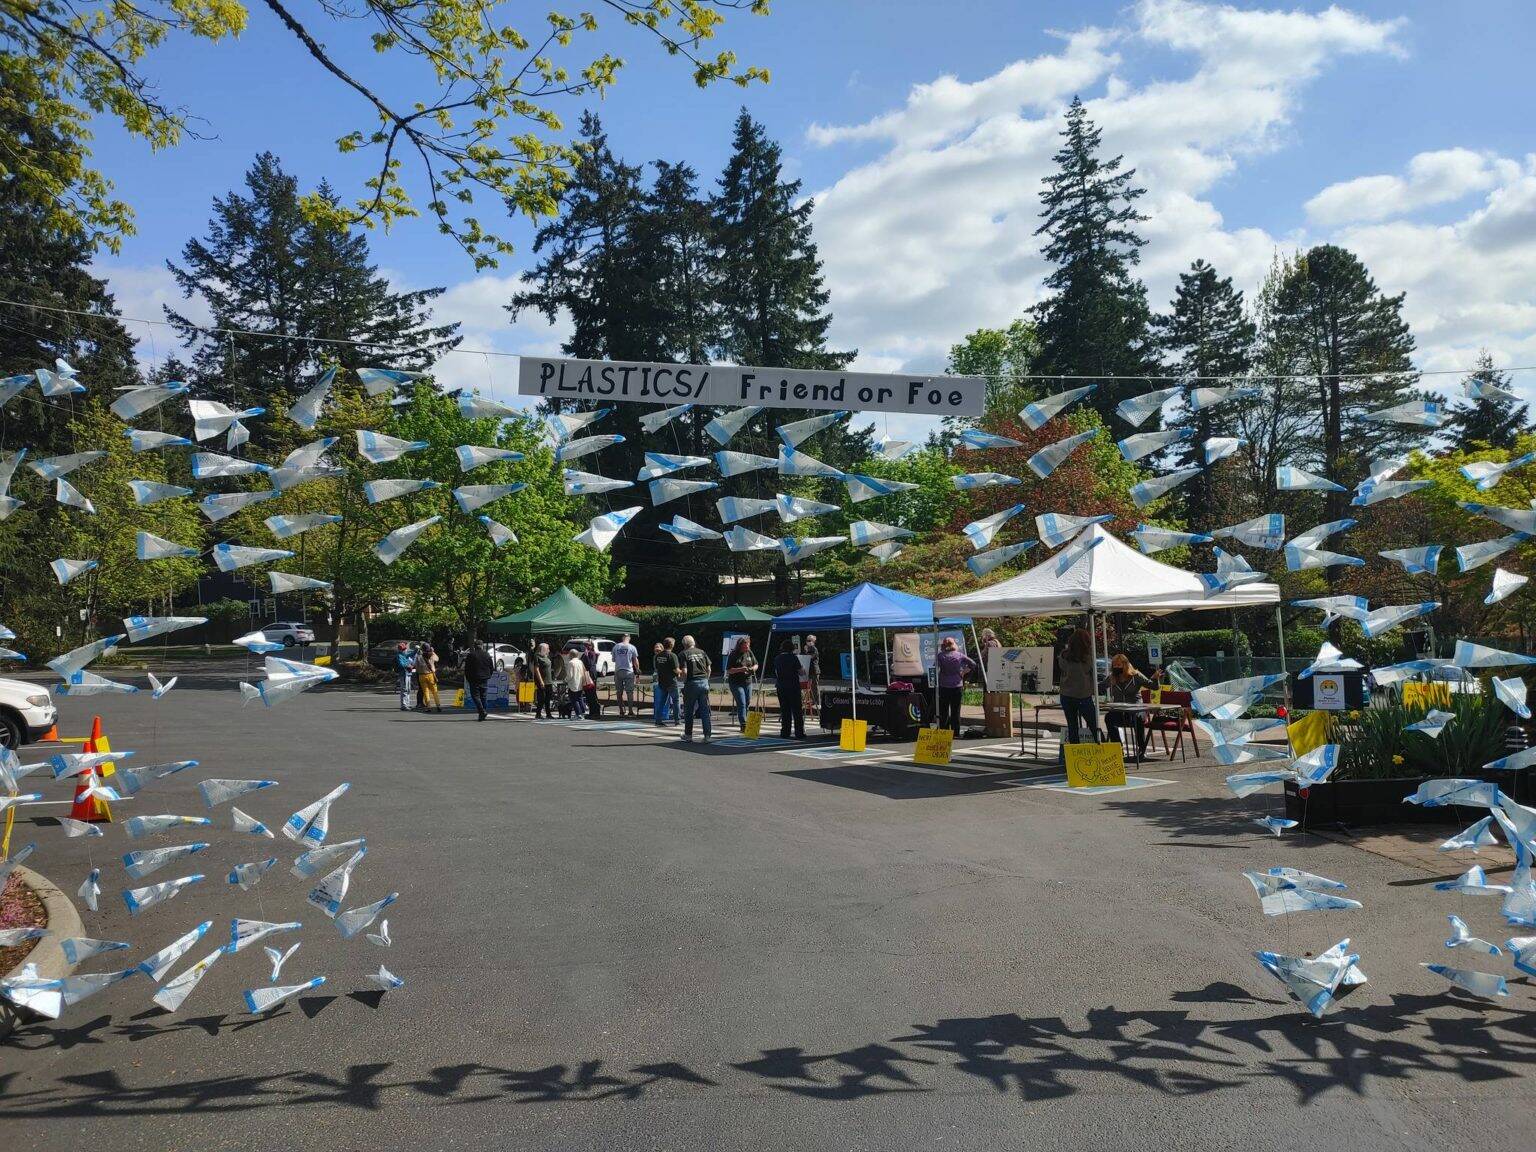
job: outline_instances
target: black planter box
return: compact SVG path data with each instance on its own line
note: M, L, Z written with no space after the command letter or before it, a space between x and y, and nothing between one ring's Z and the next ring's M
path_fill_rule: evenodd
M1485 815L1480 809L1454 805L1431 807L1405 803L1405 798L1414 794L1425 780L1441 777L1422 776L1366 780L1344 780L1313 785L1306 789L1306 796L1293 782L1285 785L1286 817L1300 821L1303 827L1360 826L1387 824L1431 824L1466 826ZM1532 769L1468 777L1486 779L1499 785L1504 794L1523 804L1531 804L1536 786Z

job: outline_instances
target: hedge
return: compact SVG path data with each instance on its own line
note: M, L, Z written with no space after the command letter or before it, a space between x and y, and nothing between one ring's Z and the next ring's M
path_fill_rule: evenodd
M1243 631L1233 632L1230 628L1152 633L1141 631L1127 633L1125 643L1128 654L1145 653L1148 639L1160 639L1165 659L1172 657L1214 657L1219 651L1229 656L1245 657L1251 654L1250 637Z

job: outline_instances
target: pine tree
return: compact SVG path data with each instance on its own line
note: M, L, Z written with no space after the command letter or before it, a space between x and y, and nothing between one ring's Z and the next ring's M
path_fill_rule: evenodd
M1088 117L1082 101L1075 97L1067 113L1062 145L1053 158L1057 169L1044 180L1042 223L1035 233L1046 238L1042 254L1056 267L1044 283L1051 294L1034 309L1041 348L1037 371L1051 375L1112 376L1133 377L1154 372L1149 330L1150 313L1143 284L1131 274L1145 242L1134 227L1146 219L1135 206L1145 190L1134 185L1135 168L1122 171L1123 156L1100 159L1101 133ZM1096 391L1092 402L1107 419L1120 398L1113 386Z
M27 183L5 163L0 163L0 298L37 308L6 307L0 330L0 377L53 368L56 357L69 361L92 390L108 396L114 388L141 383L134 361L134 341L120 320L107 284L90 273L93 244L89 236L59 230L56 206L29 199ZM46 400L30 388L0 408L0 451L30 446L33 456L69 451L71 408L79 403L73 398ZM30 139L40 155L63 157L71 145L43 126L14 101L0 100L0 135Z
M1485 349L1479 353L1475 367L1466 380L1467 400L1452 407L1450 418L1441 430L1456 451L1472 451L1479 447L1512 449L1520 435L1532 429L1528 405L1501 397L1471 399L1471 387L1475 384L1510 390L1510 377L1496 368L1489 352Z
M1280 286L1275 298L1275 326L1295 372L1312 377L1316 428L1314 462L1326 477L1349 488L1360 480L1370 459L1423 444L1424 429L1364 420L1365 414L1413 399L1416 379L1410 360L1415 341L1401 313L1403 296L1384 296L1358 258L1343 248L1324 244L1305 252ZM1326 519L1343 518L1349 494L1334 492L1326 496Z
M245 176L245 190L215 200L206 237L190 239L182 250L182 264L167 263L184 297L202 299L212 316L210 327L268 334L274 338L209 335L180 311L167 308L167 315L192 353L193 381L200 396L240 406L292 401L329 366L425 368L458 342L456 324L431 326L429 305L443 289L397 293L371 263L366 236L308 221L301 211L299 184L270 152L261 154ZM252 427L253 438L262 441L274 432L270 421ZM324 183L316 194L335 199ZM375 345L364 349L347 341L365 341Z
M1180 275L1170 314L1154 318L1153 328L1169 369L1191 381L1247 375L1256 328L1244 313L1243 292L1234 289L1230 277L1221 278L1205 260L1196 259L1189 271ZM1203 469L1183 488L1190 530L1201 531L1217 524L1216 477L1205 465L1204 444L1213 436L1238 436L1233 405L1185 412L1175 423L1193 430L1193 436L1169 454L1175 467L1195 465Z
M782 180L782 149L743 108L735 123L732 153L723 172L713 204L721 251L720 296L723 356L740 365L837 370L852 362L857 352L828 351L825 338L832 319L817 248L811 234L812 200L796 203L802 182Z
M513 317L530 308L552 321L564 313L571 321L571 334L561 346L566 355L584 359L659 361L711 358L715 330L709 306L712 225L706 207L692 192L691 170L662 166L656 189L646 192L640 167L626 164L613 153L599 117L587 113L581 123L582 156L563 195L560 215L538 231L533 249L541 258L507 308ZM709 503L698 496L653 509L637 490L626 490L587 501L592 516L639 502L644 509L611 547L613 563L625 566L628 587L649 602L685 603L714 598L719 562L703 562L699 547L684 548L657 527L675 513L701 520ZM638 426L648 407L621 402L593 433L621 433L627 440L588 460L586 470L631 480L642 468L644 451L658 447ZM672 426L667 451L698 454L701 420ZM546 403L549 412L561 410L561 400Z

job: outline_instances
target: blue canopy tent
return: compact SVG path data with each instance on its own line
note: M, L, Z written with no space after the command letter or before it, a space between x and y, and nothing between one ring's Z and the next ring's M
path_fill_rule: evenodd
M933 629L937 624L969 623L968 619L948 618L936 623L931 600L868 582L864 582L820 601L777 617L773 621L771 630L801 634L818 632L848 631L851 654L856 652L854 634L858 630L881 629L883 634L893 628ZM853 714L857 714L856 661L850 660L854 676L850 688Z

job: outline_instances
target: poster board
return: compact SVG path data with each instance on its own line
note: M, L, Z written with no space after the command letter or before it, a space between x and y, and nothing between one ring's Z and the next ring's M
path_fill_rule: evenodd
M486 703L488 707L506 708L510 706L511 681L508 672L504 669L498 669L489 679L486 684Z
M920 679L924 677L927 664L925 664L922 641L919 632L896 633L891 639L891 675L895 677Z
M1064 744L1067 783L1073 788L1125 786L1127 782L1124 764L1124 751L1119 741L1102 743Z
M1053 689L1054 652L1050 647L1026 647L1022 648L994 648L989 651L985 673L987 690L997 692L1021 692L1044 693Z
M967 651L964 630L951 628L932 632L920 633L919 638L922 663L925 670L935 668L938 648L944 639L951 638L956 640L958 648L962 653Z
M746 637L746 633L726 632L722 636L721 657L728 657L733 650L738 640Z
M919 765L936 766L945 766L949 764L952 752L953 732L947 728L921 728L918 733L914 755L914 762Z

